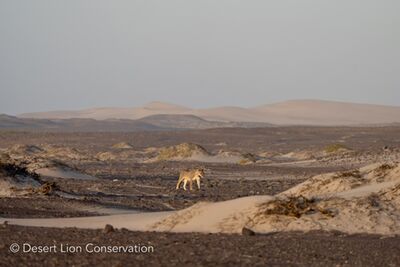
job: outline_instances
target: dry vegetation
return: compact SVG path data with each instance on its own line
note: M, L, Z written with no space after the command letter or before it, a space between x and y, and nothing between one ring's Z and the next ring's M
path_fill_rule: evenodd
M388 164L386 163L379 166L379 167L374 170L376 174L382 174L388 171L393 169L394 167L395 169L395 165L393 164Z
M337 173L334 178L346 178L351 177L358 178L362 178L362 176L359 170L353 170L349 171L346 171Z
M310 199L303 196L293 196L288 198L280 199L276 199L267 203L260 205L260 210L256 217L261 216L280 215L285 216L289 216L299 218L303 215L310 214L318 212L329 217L334 217L334 212L329 210L318 207L318 203L316 199L312 198Z
M349 148L342 144L337 143L335 144L331 144L327 145L324 149L325 152L329 154L334 153L336 153L342 151L346 151L350 150Z

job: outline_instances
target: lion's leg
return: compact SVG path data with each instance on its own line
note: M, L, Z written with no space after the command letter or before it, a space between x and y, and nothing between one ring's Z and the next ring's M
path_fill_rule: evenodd
M183 187L186 192L187 189L186 188L187 180L184 180L184 183Z
M190 180L189 183L190 187L190 191L194 190L193 189L193 180Z
M178 190L182 181L182 180L181 176L178 180L176 187L176 190Z
M200 189L200 180L198 177L196 180L199 191Z

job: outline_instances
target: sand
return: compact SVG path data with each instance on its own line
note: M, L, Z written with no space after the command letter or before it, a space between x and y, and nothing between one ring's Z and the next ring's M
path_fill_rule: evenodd
M87 180L96 179L95 177L81 173L77 171L72 170L59 167L55 167L51 168L41 168L34 171L41 176L58 178L69 179L76 179Z
M233 200L214 203L201 202L187 209L176 212L150 212L99 216L75 218L60 218L38 219L0 219L0 224L7 220L9 224L49 227L75 227L89 229L94 229L103 228L106 224L110 224L118 228L125 228L130 230L145 231L151 231L194 232L228 232L221 228L221 223L239 214L245 214L246 210L251 208L258 204L271 199L271 196L256 196L254 197L246 197ZM237 231L241 230L240 225L238 230ZM94 209L91 211L99 211Z
M161 220L165 219L168 215L172 215L171 212L156 212L152 213L148 213L142 213L122 214L101 216L70 218L60 218L38 219L0 219L0 224L7 220L9 224L22 225L26 225L40 227L53 227L57 228L72 227L87 229L102 229L106 224L110 224L117 228L125 228L130 230L147 231L151 229L154 224Z
M206 162L209 163L238 163L245 158L239 155L238 155L216 154L218 155L207 155L196 153L191 156L192 157L184 158L177 158L173 159L176 160L183 161L181 160L188 161Z

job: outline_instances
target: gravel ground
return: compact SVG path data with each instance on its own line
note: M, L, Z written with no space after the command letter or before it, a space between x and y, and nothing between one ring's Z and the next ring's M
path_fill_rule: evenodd
M400 266L400 236L386 237L375 235L348 235L336 232L314 232L304 233L294 232L252 236L217 234L204 234L190 233L186 234L146 232L133 232L122 229L108 232L97 230L39 228L4 225L0 228L0 266L267 266ZM86 245L90 243L101 246L123 246L134 245L149 251L153 248L154 252L144 253L86 253ZM42 253L24 252L12 253L9 248L12 243L18 243L23 250L23 242L33 246L50 246L55 245L57 252ZM81 247L83 252L66 253L61 251L61 244L63 249Z

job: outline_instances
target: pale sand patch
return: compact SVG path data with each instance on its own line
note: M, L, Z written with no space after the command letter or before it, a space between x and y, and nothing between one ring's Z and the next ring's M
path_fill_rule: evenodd
M301 160L297 161L283 162L267 162L267 164L265 165L272 166L284 166L297 165L295 166L302 165L306 165L317 162L317 160L313 159L309 160Z
M196 154L191 157L187 160L194 161L212 163L236 163L241 162L239 161L243 159L243 157L234 155L223 155L219 154L215 155L204 155Z
M395 181L388 181L390 182L374 183L370 184L361 186L351 190L342 192L336 194L337 197L347 198L348 199L356 197L364 197L372 194L373 193L377 193L388 188L394 187L399 182Z
M106 224L110 224L117 228L125 228L130 230L147 231L157 222L167 217L172 212L153 212L151 213L120 214L114 215L100 216L69 218L59 218L37 219L4 219L0 218L0 224L7 220L9 224L39 227L52 227L57 228L74 227L88 229L102 229Z
M0 218L0 223L7 221L11 224L33 226L62 228L67 227L90 228L90 229L103 228L106 224L110 224L118 228L125 228L130 230L145 231L161 231L184 232L204 232L208 233L225 232L232 232L223 229L228 226L234 229L235 232L240 232L241 226L247 219L246 217L234 219L235 223L231 223L227 221L239 214L245 215L247 210L251 211L257 205L269 200L273 199L273 197L267 196L255 196L214 203L201 202L189 208L176 212L172 211L166 212L150 212L87 217L73 218L24 219L4 219ZM100 209L92 209L92 211L100 211Z
M76 171L60 168L57 167L53 168L43 168L35 170L36 173L42 176L53 177L57 178L72 179L91 180L96 178L92 176L80 173Z
M247 213L250 214L252 209L261 203L274 199L270 196L252 196L232 200L214 203L202 202L196 204L189 208L179 211L156 223L151 229L158 231L189 232L205 232L209 233L226 232L240 232L247 219Z

